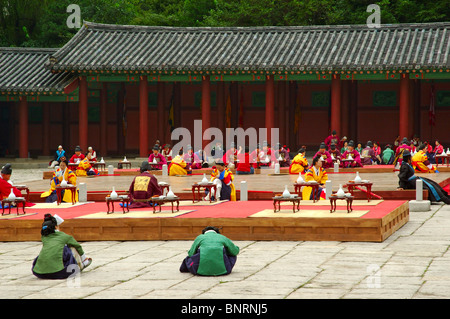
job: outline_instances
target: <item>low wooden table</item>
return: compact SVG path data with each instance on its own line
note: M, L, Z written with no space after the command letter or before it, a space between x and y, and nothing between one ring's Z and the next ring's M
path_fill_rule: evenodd
M118 169L120 169L120 165L122 165L122 169L126 168L125 167L125 166L131 169L131 162L127 161L127 162L120 161L119 163L118 161Z
M5 213L5 204L8 204L8 214L11 214L11 207L13 203L17 203L16 204L17 215L19 215L19 207L18 203L21 203L22 205L22 210L24 215L25 213L25 207L26 201L24 197L15 197L17 198L13 200L9 200L6 198L2 199L1 203L2 205L2 217Z
M27 186L23 185L15 185L14 187L20 191L25 191L26 193L26 194L25 198L28 203L29 199L29 188Z
M315 182L304 182L300 183L296 182L294 183L295 193L299 195L300 196L302 196L301 187L307 186L308 187L312 187L313 197L313 202L320 199L320 194L318 199L316 194L319 189L320 185L319 183L314 181Z
M123 214L129 212L129 207L130 199L128 195L118 195L118 197L113 199L114 198L109 197L109 196L105 198L105 199L107 206L107 214L115 213L114 212L114 202L117 202L122 203L122 208ZM110 204L111 206L111 211L110 208Z
M345 158L347 159L341 159L341 161L343 164L344 168L350 167L350 164L354 161L356 160L352 159L349 159Z
M168 190L166 191L168 192L170 188L170 185L166 183L159 184L158 182L158 184L161 188L163 192L164 195L164 189Z
M103 171L106 170L106 163L102 162L104 163L100 162L90 162L91 165L95 168L101 167L99 168Z
M192 185L192 189L193 201L194 204L196 201L196 193L197 193L199 197L198 202L200 202L202 198L200 191L201 188L207 189L209 190L210 198L210 204L212 201L211 190L214 189L215 199L217 190L216 184L212 183L205 184L197 183Z
M330 213L332 213L336 211L336 201L339 200L346 200L347 204L347 213L350 213L353 209L352 210L352 205L354 197L352 196L350 196L338 197L335 192L334 194L330 195L329 197L331 206Z
M72 205L74 205L76 201L76 195L77 187L73 185L69 184L68 185L64 187L60 185L57 185L56 187L57 201L57 205L60 205L62 201L62 190L70 190L72 194Z
M442 161L442 165L444 165L446 161L447 163L447 167L449 167L450 161L450 156L446 154L444 155L436 155L435 158L436 163L436 167L438 167L439 163L438 159L441 159Z
M366 187L367 193L367 197L369 203L371 198L372 198L371 193L371 191L373 183L369 182L357 182L359 183L352 182L348 182L346 185L351 195L354 196L354 188L358 186L361 186Z
M273 197L274 212L280 211L281 209L281 202L286 201L292 202L293 204L293 213L300 210L300 208L299 207L301 198L299 196L291 197L290 197L277 196ZM278 202L278 211L276 207L276 206Z
M157 197L153 197L149 200L154 204L157 204L159 207L159 212L161 212L161 206L165 203L171 203L172 209L172 213L174 213L174 203L176 203L177 204L176 209L176 211L179 211L179 197L177 196L172 198L162 197L164 198ZM153 205L153 213L157 212L156 211L156 205Z

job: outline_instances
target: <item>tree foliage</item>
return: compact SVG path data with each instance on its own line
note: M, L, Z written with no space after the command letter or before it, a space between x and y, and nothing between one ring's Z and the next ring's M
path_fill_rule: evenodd
M447 0L383 0L379 1L369 0L127 0L0 0L0 46L61 47L78 31L67 27L66 22L69 15L66 11L68 5L77 3L80 7L82 20L100 23L163 26L183 26L187 27L200 26L216 27L225 26L279 26L364 24L371 13L366 11L368 5L374 3L381 7L381 24L450 21L450 7Z

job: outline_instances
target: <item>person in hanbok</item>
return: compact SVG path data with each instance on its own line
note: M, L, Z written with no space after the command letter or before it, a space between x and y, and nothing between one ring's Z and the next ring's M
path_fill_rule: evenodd
M135 177L130 185L129 190L130 204L129 209L138 208L152 207L152 204L148 201L151 197L156 196L160 196L164 194L155 176L149 172L150 168L150 164L146 161L141 163L140 170L140 175Z
M92 263L92 258L87 257L81 245L71 236L59 230L60 225L64 220L57 215L45 214L41 229L41 240L43 245L39 254L34 260L32 264L32 274L41 279L65 279L74 274L76 275Z
M161 170L164 164L167 164L167 161L164 155L160 153L160 149L158 145L154 145L152 149L152 153L150 154L148 159L148 163L150 163L150 169L157 170Z
M341 162L340 166L345 168L346 167L363 167L363 166L359 152L354 149L354 143L352 140L348 143L348 147L346 151L342 154L341 158ZM352 161L342 161L345 159L352 159Z
M222 162L229 168L235 168L235 165L237 161L237 158L238 154L242 152L242 147L239 147L239 151L236 147L234 142L233 141L230 145L230 147L225 153L222 158Z
M88 154L89 152L91 157L90 160L92 162L96 162L97 160L97 155L96 151L91 147L93 146L89 146L88 149Z
M336 130L333 130L330 135L326 138L324 142L327 148L327 150L330 150L331 144L335 144L337 147L339 149L341 141L340 140L338 135L337 134Z
M183 158L183 152L184 151L180 150L178 155L173 158L169 166L169 176L183 175L187 175L187 171L186 169L187 165Z
M93 167L90 162L92 157L91 153L88 153L85 158L84 157L81 161L80 160L76 169L76 175L79 176L88 176L99 175L98 170Z
M238 154L238 156L236 168L236 173L237 175L246 174L254 174L254 170L256 166L256 163L251 163L250 160L249 147L245 145L244 152L245 153L242 153Z
M166 161L167 162L171 162L172 158L172 152L171 145L169 144L165 144L163 150L162 149L161 154L165 157Z
M319 156L321 160L322 162L323 160L322 167L325 169L334 167L333 166L333 161L330 154L327 150L327 147L325 143L321 143L318 151L313 157L314 158Z
M440 144L439 140L436 140L435 143L435 147L433 151L434 155L434 164L438 164L439 157L439 156L444 155L445 155L443 146L444 145ZM444 164L444 159L442 159L442 164ZM437 155L438 157L436 157Z
M282 144L279 143L276 145L275 156L276 159L280 165L280 167L289 167L291 162L289 153L284 147Z
M188 145L187 148L187 152L183 154L183 159L186 163L188 168L193 169L201 169L202 167L202 162L198 156L194 153L193 148L191 145Z
M328 180L328 176L325 169L322 166L323 162L319 156L315 156L313 160L311 167L305 172L305 182L309 182L314 181L319 183L319 188L317 189L315 194L312 192L313 188L309 186L304 186L302 190L302 200L323 199L325 198L321 195L325 190L324 186L326 181Z
M424 177L415 176L415 170L412 164L412 157L410 151L404 151L403 154L402 164L400 168L398 176L399 180L399 185L398 190L411 189L416 189L416 183L417 179L421 179L423 182L423 187L428 190L430 201L435 202L443 202L446 204L450 204L450 198L448 194L439 184L432 180Z
M216 185L216 192L212 188L210 194L207 188L205 191L206 195L204 198L205 201L209 201L211 196L217 200L225 200L236 201L236 192L234 184L233 185L234 176L230 169L226 166L224 162L218 161L214 165L211 175L210 181Z
M228 238L220 233L220 231L217 227L209 226L202 230L202 234L196 237L188 252L188 256L183 260L179 270L184 273L188 272L194 275L207 276L217 276L230 274L236 262L240 249Z
M59 164L59 168L54 172L51 180L50 181L50 190L47 191L41 194L41 198L46 198L45 202L50 203L57 201L56 188L61 185L63 180L68 184L75 186L77 185L77 177L75 173L69 168L67 159L65 157L61 157ZM70 203L78 201L78 192L75 192L75 198L72 198L72 191L61 190L62 201Z
M50 168L54 168L59 162L61 158L62 157L66 157L65 152L65 151L62 146L63 145L59 145L58 148L55 153L54 160L51 162L50 167Z
M401 166L402 161L403 157L403 152L407 150L411 155L413 152L413 151L410 145L410 142L406 137L402 139L401 144L397 147L393 164Z
M76 146L75 148L75 152L69 160L69 163L77 164L82 160L86 157L85 156L82 152L82 148L81 150L80 146Z
M292 174L296 174L303 173L308 167L309 166L307 158L305 156L306 151L304 148L300 148L297 155L294 157L289 168L289 173Z
M332 144L331 143L329 152L334 165L334 161L335 162L339 165L340 165L340 162L341 154L339 150L335 144Z
M22 195L20 191L15 187L13 185L11 181L12 170L12 166L9 162L2 167L0 175L0 200L6 198L11 194L11 190L16 197L21 197Z
M370 141L368 141L365 148L362 151L360 157L361 155L362 160L361 160L363 165L370 165L375 164L378 159L373 148L373 143Z
M275 153L274 151L266 141L264 141L260 156L261 157L260 166L265 167L270 167L276 160Z
M392 149L390 144L386 145L385 149L382 154L382 163L386 165L391 165L393 162L395 157L395 153Z
M427 157L426 152L427 145L423 144L422 144L418 147L418 151L412 157L411 161L412 165L416 172L427 173L433 173L438 172L435 166L431 164Z
M259 168L261 164L261 159L264 155L264 154L261 149L259 143L257 143L255 150L252 151L249 155L249 159L251 164L253 164L255 168Z

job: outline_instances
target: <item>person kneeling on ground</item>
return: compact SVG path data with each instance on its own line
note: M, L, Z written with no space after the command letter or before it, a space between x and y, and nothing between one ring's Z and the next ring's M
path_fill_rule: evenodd
M225 236L221 234L218 228L209 226L202 230L202 233L194 241L188 253L188 255L183 261L180 267L180 272L189 272L195 275L210 276L217 276L230 274L236 262L239 251L239 247L235 245L232 241Z
M92 258L87 258L80 244L71 236L59 230L59 226L64 220L57 215L45 214L41 232L41 238L43 246L39 254L34 260L32 266L32 273L37 277L43 279L66 279L72 274L77 272L77 266L80 271L89 266L92 262Z
M250 163L249 147L245 145L244 152L237 155L238 161L237 160L236 170L236 174L240 175L241 174L254 174L254 166L256 166L256 163Z

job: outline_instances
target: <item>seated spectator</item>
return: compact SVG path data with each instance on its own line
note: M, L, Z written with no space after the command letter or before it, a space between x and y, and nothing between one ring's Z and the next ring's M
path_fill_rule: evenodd
M276 145L275 156L276 159L280 165L280 167L289 167L290 165L290 157L289 152L285 149L284 148L282 144L279 143Z
M239 251L239 247L234 244L231 240L220 234L219 228L208 226L202 232L194 241L188 253L188 255L183 261L180 267L180 272L189 272L195 275L210 276L217 276L230 274L236 262Z
M354 149L354 143L352 140L348 142L347 149L342 155L341 158L341 162L340 166L345 168L346 167L363 167L361 160L360 154ZM344 162L345 159L350 159L353 161L346 161Z
M92 162L96 162L97 160L97 155L95 150L93 150L93 149L90 145L88 148L88 153L92 154L91 155L90 161Z
M162 149L161 154L165 157L166 161L166 162L170 162L172 159L172 152L171 145L169 144L165 144L163 150Z
M413 167L416 172L428 173L432 173L437 172L436 167L431 164L426 154L427 145L425 144L421 144L418 148L418 152L412 156L411 162Z
M333 166L333 162L330 153L326 150L327 148L325 143L321 143L318 151L312 158L319 157L322 162L322 167L325 169L334 167Z
M32 273L37 277L41 279L65 279L76 272L77 268L80 272L92 263L92 259L85 256L85 253L81 245L71 236L59 230L60 225L64 220L57 215L45 214L41 229L41 240L43 245L39 254L34 260L32 266Z
M376 164L377 156L376 158L375 152L373 148L373 143L370 141L368 141L365 148L362 150L361 157L362 158L361 161L363 165L369 165Z
M395 153L392 149L389 143L388 145L386 145L385 149L382 154L382 163L386 165L391 165L393 162L395 157Z
M183 160L186 162L188 169L201 169L202 167L202 163L198 156L193 152L193 149L191 145L188 145L187 147L187 151L183 156Z

